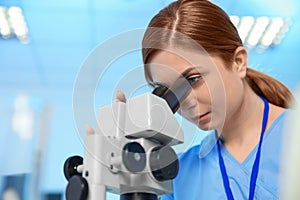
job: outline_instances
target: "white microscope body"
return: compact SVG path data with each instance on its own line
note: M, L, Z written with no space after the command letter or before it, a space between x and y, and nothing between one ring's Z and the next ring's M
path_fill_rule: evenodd
M77 156L71 157L65 162L64 170L66 178L69 180L66 191L66 200L106 200L106 192L111 192L120 195L120 200L157 200L159 196L163 194L172 193L172 179L175 178L178 172L179 164L176 154L170 146L183 143L184 139L184 134L178 122L173 113L179 108L179 100L183 98L189 90L187 84L183 85L182 82L174 88L168 89L164 87L159 89L153 94L144 94L127 100L127 102L115 102L107 106L100 107L95 134L86 136L84 159ZM171 91L173 89L181 91L178 93Z

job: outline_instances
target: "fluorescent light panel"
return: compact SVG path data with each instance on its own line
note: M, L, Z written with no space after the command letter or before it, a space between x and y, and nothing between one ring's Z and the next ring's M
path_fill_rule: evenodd
M1 34L3 38L9 38L11 35L12 34L10 28L9 21L7 20L6 9L5 7L0 7L0 34Z
M265 49L271 46L278 45L288 30L292 22L288 19L284 19L280 17L273 18L263 17L259 17L255 18L251 16L245 16L241 17L237 16L230 16L232 23L236 26L240 36L245 46L251 49L252 48L257 47L261 49Z
M22 9L21 8L16 6L6 7L0 6L0 35L5 39L11 38L14 34L22 43L29 43L28 31L27 24L26 24Z
M238 30L240 37L243 42L245 42L246 39L249 33L250 32L255 21L254 17L248 16L244 17L242 17L238 26Z
M247 41L247 42L250 47L254 47L258 44L260 39L264 33L266 28L267 27L269 23L269 19L266 17L260 17L256 19L255 24L254 24L252 29L248 36Z

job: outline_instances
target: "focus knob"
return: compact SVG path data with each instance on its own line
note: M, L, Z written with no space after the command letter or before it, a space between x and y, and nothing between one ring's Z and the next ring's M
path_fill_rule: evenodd
M136 142L132 142L128 143L123 147L122 158L124 164L129 171L135 173L140 172L145 168L146 164L146 156L144 148L138 143Z
M152 172L152 173L156 180L161 181L171 180L175 178L178 174L179 166L178 158L175 152L171 147L165 146L160 146L153 148L153 149L150 154L150 168Z
M86 179L81 176L77 175L73 175L69 180L66 190L66 200L86 200L88 195L88 184L86 180Z
M67 180L69 180L72 176L76 175L80 175L81 177L82 173L77 172L77 168L78 166L83 164L83 158L79 156L74 156L70 157L65 161L64 166L64 174Z

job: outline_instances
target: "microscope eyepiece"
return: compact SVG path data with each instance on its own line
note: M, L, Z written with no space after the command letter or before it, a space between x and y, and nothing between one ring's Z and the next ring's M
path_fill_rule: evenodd
M173 113L177 113L176 112L180 106L180 103L188 94L190 92L191 86L187 79L183 77L181 77L177 79L171 87L160 86L155 88L152 93L166 100Z

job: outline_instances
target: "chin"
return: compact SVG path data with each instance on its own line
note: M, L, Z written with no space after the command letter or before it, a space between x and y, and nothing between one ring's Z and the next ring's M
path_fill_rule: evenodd
M203 125L199 125L198 123L198 126L201 130L206 131L214 130L215 129L209 126Z
M211 120L210 122L204 123L200 123L196 124L200 129L206 131L213 130L214 128L212 126Z
M212 121L210 120L209 122L205 123L200 123L196 124L201 130L205 131L209 131L213 130L218 129L218 127L222 126L220 124L222 123L217 123L216 121Z

